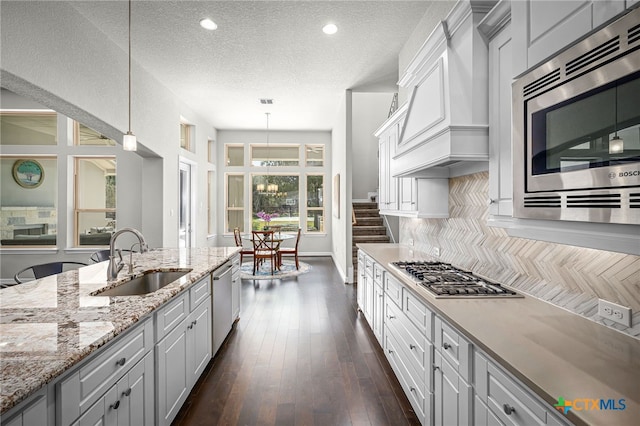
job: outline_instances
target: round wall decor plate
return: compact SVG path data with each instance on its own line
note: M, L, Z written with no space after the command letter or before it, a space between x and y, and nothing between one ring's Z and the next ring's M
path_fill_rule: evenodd
M40 163L35 160L29 159L27 160L18 160L14 163L13 170L13 178L19 185L25 188L35 188L42 184L44 177L44 170Z

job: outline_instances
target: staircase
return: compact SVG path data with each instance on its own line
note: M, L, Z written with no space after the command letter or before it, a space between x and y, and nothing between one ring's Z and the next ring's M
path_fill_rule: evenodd
M379 211L377 203L371 202L355 202L352 204L356 222L352 227L353 256L354 278L357 282L357 249L356 244L361 243L389 243L390 239L386 232L382 217L379 215Z

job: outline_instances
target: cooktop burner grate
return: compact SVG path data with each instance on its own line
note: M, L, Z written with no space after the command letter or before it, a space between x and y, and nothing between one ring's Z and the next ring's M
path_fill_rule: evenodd
M439 262L419 261L398 261L390 264L409 275L418 283L430 291L435 294L436 298L455 298L466 297L470 298L483 297L523 297L517 293L498 284L476 276L473 273L461 270L449 264Z

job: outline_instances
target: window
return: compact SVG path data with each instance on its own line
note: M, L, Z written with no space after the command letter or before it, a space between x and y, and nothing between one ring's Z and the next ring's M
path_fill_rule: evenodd
M195 135L194 126L189 124L185 122L180 122L180 147L188 151L194 152L194 139Z
M25 156L18 157L0 157L0 237L2 246L57 246L57 216L58 177L57 158L53 157ZM29 177L16 169L26 161L40 171L39 183L31 187L18 183L21 179L34 180L33 176Z
M269 226L280 226L282 231L296 231L300 225L300 215L299 202L300 198L299 189L299 175L272 175L254 174L252 178L252 229L255 230L263 229L267 224L257 216L259 212L264 212L274 216Z
M324 166L324 145L305 145L306 166L311 167L320 167Z
M227 187L225 210L226 208L225 222L226 232L233 232L234 228L238 227L242 233L244 230L244 174L226 174L226 189Z
M117 142L104 136L92 129L74 120L74 144L77 145L105 146L115 146Z
M8 112L4 111L0 113L0 145L57 145L57 114L53 112Z
M244 145L225 145L226 153L226 165L231 167L240 166L244 166Z
M306 177L306 183L307 189L306 191L307 207L306 232L317 232L324 233L324 175L316 175L308 174Z
M265 144L255 145L251 145L251 165L264 167L271 166L298 166L300 162L299 147L298 145L272 145L268 146Z
M76 246L105 246L109 244L112 232L116 229L116 159L114 155L107 157L75 157L74 165L75 169L74 176L74 237Z

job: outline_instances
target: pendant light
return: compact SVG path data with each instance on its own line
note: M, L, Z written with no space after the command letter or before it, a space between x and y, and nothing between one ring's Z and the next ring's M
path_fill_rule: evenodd
M609 142L609 154L618 154L623 153L624 149L624 143L623 139L618 136L617 131L617 126L618 118L617 114L618 106L618 86L616 83L615 90L615 116L614 131L615 133L613 138Z
M129 10L128 29L128 129L127 133L123 137L123 149L126 151L137 151L137 143L136 136L132 133L131 128L131 20L132 0L129 0L128 5Z
M270 113L265 113L266 117L266 123L267 157L267 164L266 183L267 183L266 187L266 191L267 195L275 195L278 191L278 184L269 183L270 173L270 166L271 158L270 154L269 133L269 119ZM264 192L264 185L261 186Z

